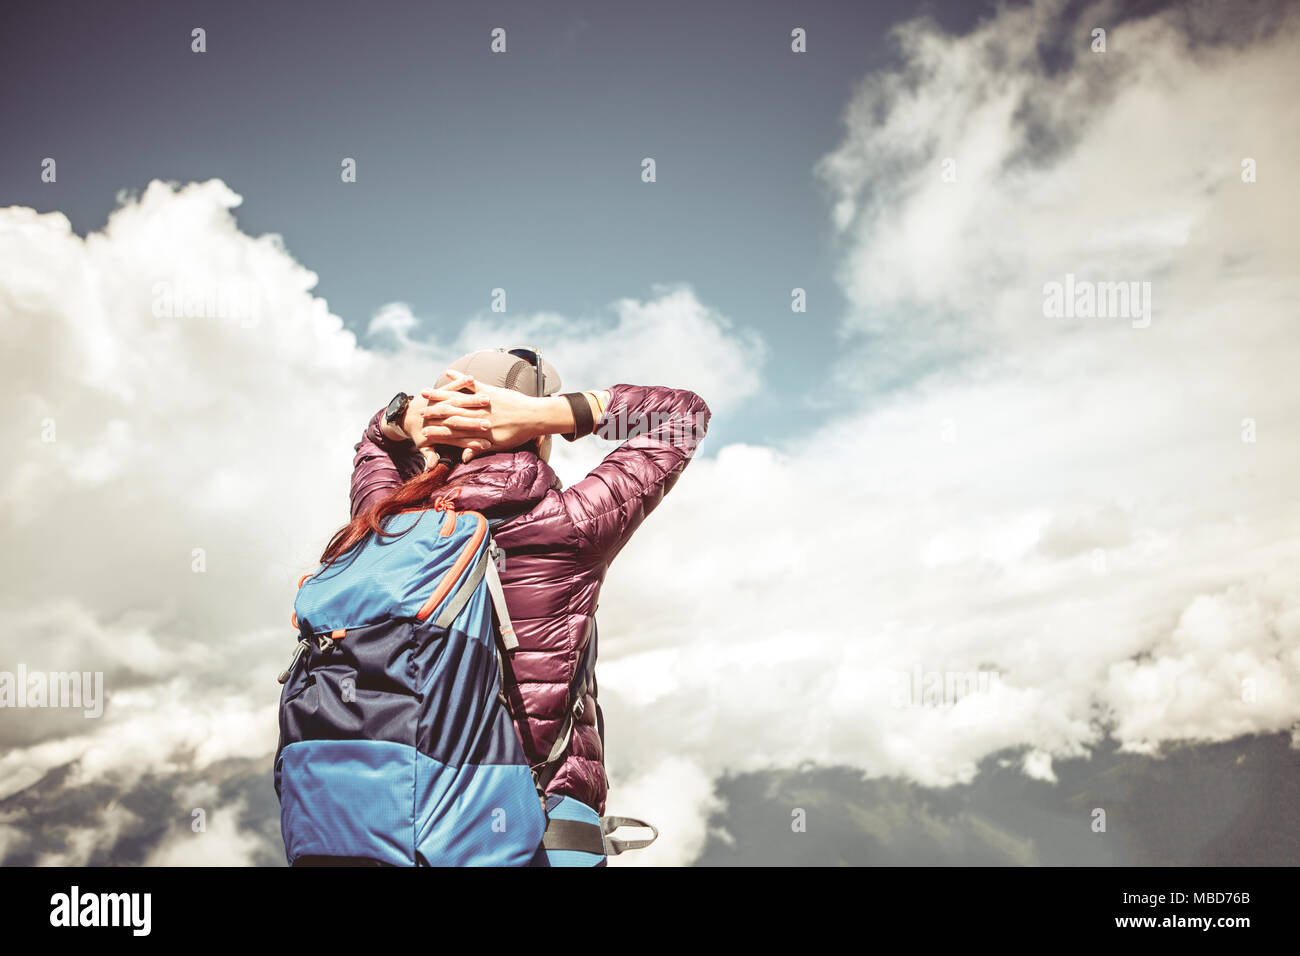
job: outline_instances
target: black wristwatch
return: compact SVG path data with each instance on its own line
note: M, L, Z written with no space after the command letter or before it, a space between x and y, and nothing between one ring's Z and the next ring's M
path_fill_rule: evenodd
M412 396L400 391L389 403L384 415L384 422L393 425L399 425L404 417Z

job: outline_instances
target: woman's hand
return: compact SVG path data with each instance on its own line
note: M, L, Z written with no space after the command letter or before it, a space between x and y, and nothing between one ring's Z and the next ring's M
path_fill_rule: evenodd
M481 392L482 386L471 376L449 369L446 373L451 380L444 386L426 389L408 406L408 419L418 399L417 419L413 421L409 433L419 446L435 442L451 444L450 438L467 439L479 437L489 429L489 397Z
M428 403L421 442L451 445L463 448L462 461L469 461L479 453L511 449L541 436L569 432L574 427L572 412L566 400L557 396L531 397L517 391L476 382L466 376L457 376L465 381L479 401L469 410L459 399L450 400L446 393L461 383L454 381L443 389L426 389L422 395Z
M412 440L421 451L433 443L433 439L423 434L425 426L433 424L444 430L438 434L465 437L480 435L488 429L487 411L488 401L486 397L474 393L475 382L471 376L448 370L451 381L441 388L424 390L421 394L411 397L400 423L380 422L380 431L392 440Z

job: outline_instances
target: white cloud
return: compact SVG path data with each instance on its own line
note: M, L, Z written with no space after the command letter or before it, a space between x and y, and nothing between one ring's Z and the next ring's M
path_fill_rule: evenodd
M1289 218L1300 197L1288 170L1300 133L1286 90L1296 47L1296 17L1255 44L1192 48L1173 14L1116 26L1105 60L1083 50L1071 68L1050 76L1038 63L1034 38L1056 12L1043 5L1004 9L969 37L946 37L924 20L902 28L904 67L868 80L848 108L845 141L822 165L845 246L846 328L872 337L841 362L842 380L891 384L889 391L859 393L821 427L784 449L731 446L700 462L610 574L603 601L601 686L614 781L642 777L658 758L677 754L717 773L834 762L935 786L970 780L981 760L1002 748L1021 748L1024 773L1050 781L1053 759L1083 755L1109 731L1129 750L1154 754L1162 743L1290 731L1300 718L1300 509L1293 494L1300 453L1291 436L1300 417L1297 239ZM1043 319L1042 285L1069 272L1099 280L1146 279L1155 286L1153 325ZM998 685L947 707L897 707L895 676L918 670L943 674L996 671ZM666 774L647 784L645 813L686 800ZM1253 156L1274 175L1249 186L1239 180L1241 157ZM957 157L958 183L942 182L940 161ZM1085 39L1088 12L1061 28ZM1243 441L1243 419L1255 421L1256 441Z
M49 851L38 856L35 862L37 866L71 867L84 867L89 863L96 850L114 845L121 834L138 820L135 813L117 804L111 804L103 809L97 816L92 826L71 827L63 837L64 848L59 851Z
M245 808L241 801L227 806L221 806L206 814L204 831L195 832L190 825L174 828L166 841L151 852L145 862L145 866L251 866L261 845L258 839L239 827L239 819ZM214 804L208 803L204 809Z
M714 779L711 771L684 757L665 757L642 775L621 781L616 791L611 791L607 815L623 815L650 823L659 831L659 835L651 845L609 858L609 865L685 866L691 863L704 848L707 835L706 825L709 814L723 808L722 802L714 793ZM649 838L652 831L628 826L615 832L614 837L626 841ZM676 800L662 801L663 781L671 781Z
M648 302L616 302L614 320L566 324L553 315L471 321L454 342L409 340L416 321L400 302L381 309L369 329L378 346L396 339L404 349L364 348L312 291L317 277L290 257L277 236L245 236L231 215L241 199L219 180L176 187L156 182L115 211L103 231L78 238L65 217L13 206L0 212L0 368L9 389L0 435L10 452L0 464L0 522L7 546L0 600L8 624L0 638L0 667L6 670L102 672L109 703L99 719L87 719L80 708L9 710L0 726L0 796L16 793L55 769L72 763L71 787L109 780L128 790L147 774L199 770L228 757L266 757L269 788L279 688L274 679L294 646L288 620L294 584L346 513L352 447L369 416L398 388L427 385L461 352L506 338L537 336L572 383L601 384L651 373L738 400L758 387L762 343L701 306L687 288L663 288ZM67 862L88 858L112 833L93 826L71 840ZM660 355L660 366L637 369L636 360L661 333L670 333L680 354ZM565 450L558 456L571 469L596 449Z
M686 285L658 285L649 301L624 298L612 304L615 322L597 317L578 319L553 313L518 315L511 313L484 313L467 319L454 341L444 344L436 340L413 338L410 332L420 324L405 303L391 303L383 307L370 323L370 333L379 343L387 338L405 350L430 356L426 366L440 370L457 357L477 348L520 345L537 347L562 375L564 391L595 388L617 383L679 385L684 382L709 399L715 412L727 412L759 391L766 354L764 342L753 330L735 327L725 316L699 302L692 290Z

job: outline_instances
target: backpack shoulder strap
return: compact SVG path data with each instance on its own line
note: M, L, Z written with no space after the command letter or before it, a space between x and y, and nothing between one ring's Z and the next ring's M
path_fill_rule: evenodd
M446 603L443 610L435 620L435 627L448 628L459 614L484 578L486 571L486 567L489 563L486 551L466 576L458 590Z
M436 626L445 628L450 626L481 583L486 579L489 594L496 613L502 642L507 651L518 646L497 568L497 564L503 554L489 534L487 547L454 595L448 600L444 608L435 621Z
M564 721L548 756L539 764L532 766L539 791L544 792L546 786L558 770L568 746L576 721L584 713L585 697L590 685L593 668L593 657L595 641L593 632L585 648L573 681L570 685Z
M498 570L498 562L504 559L504 554L490 535L486 558L485 574L490 597L496 613L503 646L508 650L513 650L519 645L514 631Z

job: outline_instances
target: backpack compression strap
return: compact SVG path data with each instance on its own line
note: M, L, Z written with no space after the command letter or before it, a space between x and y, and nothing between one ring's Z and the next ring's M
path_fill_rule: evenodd
M615 856L625 851L643 848L653 843L659 834L657 828L647 822L634 818L619 816L606 816L601 818L601 831L604 842L606 855ZM648 839L623 840L609 835L625 826L650 829L654 834Z
M642 820L621 816L606 816L600 818L600 826L578 820L549 818L541 846L548 850L574 851L613 856L618 855L625 851L643 848L653 843L659 834L657 828ZM623 840L610 835L624 826L651 829L654 835L647 839Z

